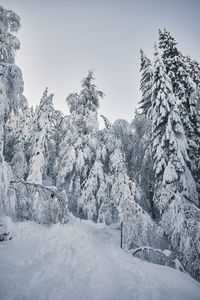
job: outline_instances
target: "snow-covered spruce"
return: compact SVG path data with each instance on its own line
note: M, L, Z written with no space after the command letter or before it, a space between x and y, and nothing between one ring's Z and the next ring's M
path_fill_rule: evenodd
M153 74L153 70L151 62L147 57L143 51L144 50L140 49L141 59L141 65L140 69L141 75L140 85L140 89L142 93L142 97L139 103L139 107L142 112L145 116L148 116L149 109L151 106L151 102L152 86Z
M199 66L184 56L181 52L177 47L177 43L173 36L172 36L170 32L165 29L163 30L159 30L159 46L162 51L162 57L167 73L171 80L174 94L179 105L178 106L179 113L183 126L186 135L188 146L188 154L191 160L189 166L197 184L200 179L200 176L196 166L200 165L199 164L200 158L199 150L200 138L200 134L197 128L199 125L199 121L197 105L197 100L194 96L194 94L199 87Z
M97 220L98 214L97 209L98 203L97 195L99 188L99 183L102 178L101 174L103 174L100 163L96 154L98 146L97 137L98 126L97 113L99 105L99 100L103 97L103 93L97 90L93 82L93 76L92 72L89 72L87 77L83 79L80 94L70 94L67 99L67 103L70 111L70 115L67 121L67 128L65 136L60 146L59 160L58 165L57 186L58 186L66 190L69 200L69 207L75 214L78 213L84 217L95 220Z
M160 210L161 215L167 206L170 204L174 197L168 192L169 189L191 202L198 204L198 197L194 180L190 171L187 166L189 159L187 153L187 141L181 121L172 88L170 79L166 73L165 68L159 56L157 49L155 49L154 69L154 73L152 97L152 105L151 109L152 115L153 129L153 148L154 166L156 181L155 185L154 202Z

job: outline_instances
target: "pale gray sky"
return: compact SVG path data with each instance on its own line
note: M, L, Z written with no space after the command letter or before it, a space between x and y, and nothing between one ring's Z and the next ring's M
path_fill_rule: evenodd
M106 94L101 104L101 112L112 121L118 118L124 118L130 121L134 114L134 110L140 98L139 85L140 76L139 71L140 57L138 48L142 48L151 59L152 55L154 42L158 40L158 28L167 28L178 40L180 49L187 54L200 61L200 41L199 36L200 20L199 16L200 8L200 0L194 0L99 0L1 0L1 4L7 9L11 9L20 15L22 27L18 35L21 42L21 48L17 56L16 62L22 70L25 84L25 95L32 106L38 104L44 89L48 85L49 91L55 93L54 102L56 108L66 112L65 97L72 92L79 92L81 79L87 74L87 70L95 70L96 86Z

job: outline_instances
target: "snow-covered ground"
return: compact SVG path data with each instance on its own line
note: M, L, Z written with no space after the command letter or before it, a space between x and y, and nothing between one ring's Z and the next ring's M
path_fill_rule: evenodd
M130 254L119 248L119 231L114 228L106 226L102 224L95 224L89 221L82 221L74 219L67 225L55 225L48 227L31 222L23 222L15 224L7 219L9 229L13 231L13 240L0 243L0 299L3 300L65 300L93 300L97 299L102 300L106 299L111 300L125 300L132 299L136 300L157 299L184 300L200 299L200 284L186 275L168 267L151 264L132 257Z

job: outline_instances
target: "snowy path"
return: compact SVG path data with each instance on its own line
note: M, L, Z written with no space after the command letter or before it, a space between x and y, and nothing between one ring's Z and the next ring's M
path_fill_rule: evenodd
M200 285L188 276L167 267L159 266L143 262L136 258L134 258L119 248L119 232L101 224L96 225L88 221L73 220L70 225L63 226L55 225L50 228L31 222L18 223L12 230L15 230L13 240L0 243L0 300L7 300L87 300L127 300L132 299L137 300L156 299L163 300L167 299L174 300L184 300L200 299Z

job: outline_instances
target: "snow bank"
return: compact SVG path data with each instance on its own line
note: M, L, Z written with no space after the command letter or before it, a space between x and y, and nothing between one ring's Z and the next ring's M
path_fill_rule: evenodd
M14 224L7 217L6 222L7 230L12 230L13 240L0 243L0 300L20 300L24 299L33 300L85 300L113 300L126 300L133 299L137 300L162 299L178 300L199 299L200 291L200 284L190 277L173 269L164 266L160 266L145 262L131 256L123 250L119 248L119 231L113 226L108 226L101 224L95 224L90 221L81 221L74 219L67 225L61 225L57 224L49 227L31 222L23 222Z

